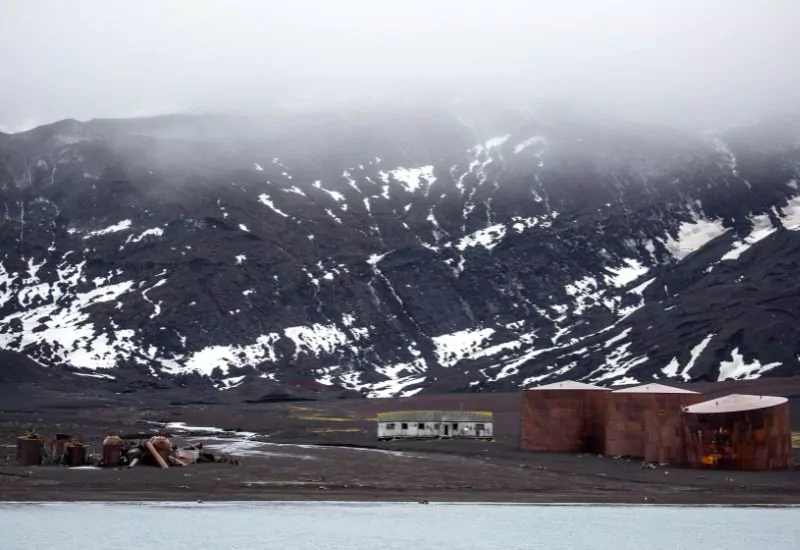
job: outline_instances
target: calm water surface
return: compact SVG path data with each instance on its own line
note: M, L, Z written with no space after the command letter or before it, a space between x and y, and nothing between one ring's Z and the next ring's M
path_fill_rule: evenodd
M274 549L312 550L401 550L422 549L451 550L579 550L583 549L710 550L800 550L800 508L722 508L493 505L471 504L309 503L231 503L215 504L149 503L56 503L38 504L0 503L0 549L29 550L60 548L201 548L205 550Z

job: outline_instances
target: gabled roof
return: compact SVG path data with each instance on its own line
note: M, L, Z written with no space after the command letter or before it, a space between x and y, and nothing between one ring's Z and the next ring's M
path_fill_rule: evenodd
M682 408L684 412L695 414L707 414L737 412L768 408L787 403L788 399L784 397L733 394L724 397L703 402Z
M668 386L656 383L648 384L634 387L615 390L614 393L642 393L665 394L671 393L680 394L698 394L698 392Z
M575 381L564 381L562 382L558 382L532 388L528 390L595 390L610 391L606 388Z
M449 422L492 422L493 413L486 411L386 411L388 412L378 412L377 417L378 422L438 422L442 421Z

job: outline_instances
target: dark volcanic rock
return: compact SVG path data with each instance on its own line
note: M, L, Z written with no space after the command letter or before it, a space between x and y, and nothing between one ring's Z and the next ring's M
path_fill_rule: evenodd
M428 391L489 391L571 377L609 384L664 378L713 380L798 373L797 289L800 207L798 184L800 125L796 119L767 120L718 135L692 136L665 129L603 122L564 114L533 117L509 110L474 121L443 107L371 105L360 110L266 118L178 116L131 120L63 121L0 140L0 345L46 365L104 371L124 391L227 388L243 400L306 399L345 395L343 388L376 396Z

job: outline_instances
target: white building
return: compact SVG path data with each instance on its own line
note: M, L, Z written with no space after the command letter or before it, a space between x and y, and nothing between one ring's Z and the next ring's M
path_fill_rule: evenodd
M422 438L460 438L493 439L493 417L491 412L471 411L392 411L378 414L378 440Z

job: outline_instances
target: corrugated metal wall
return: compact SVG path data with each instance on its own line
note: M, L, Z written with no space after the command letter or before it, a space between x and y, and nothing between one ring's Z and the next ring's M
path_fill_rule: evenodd
M534 389L522 391L521 424L521 449L525 451L574 452L602 452L604 438L606 401L605 397L611 393L601 389L566 389L538 390Z
M623 393L613 392L607 395L606 427L605 436L605 454L609 456L627 456L644 459L644 461L674 464L686 463L682 408L703 401L702 395L687 393Z
M712 467L747 470L790 469L794 466L791 443L791 432L789 404L784 404L764 409L713 414L695 414L685 413L685 438L689 465L695 467Z

